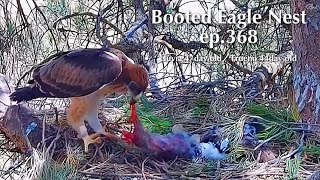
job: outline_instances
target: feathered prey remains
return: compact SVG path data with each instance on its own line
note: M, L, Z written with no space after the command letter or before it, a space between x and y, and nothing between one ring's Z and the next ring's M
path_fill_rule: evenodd
M153 154L157 157L165 159L173 159L178 156L183 158L192 159L195 161L204 160L221 160L225 159L228 153L230 148L228 139L222 139L218 142L199 142L194 136L182 131L166 134L168 135L162 135L150 133L144 129L141 123L138 118L135 105L131 105L131 110L130 123L133 123L134 127L133 133L126 131L122 132L122 137L126 142L132 143L141 148Z

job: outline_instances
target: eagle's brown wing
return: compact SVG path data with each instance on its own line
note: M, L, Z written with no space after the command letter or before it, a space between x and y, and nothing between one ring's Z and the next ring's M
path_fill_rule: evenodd
M80 49L61 56L54 60L34 70L33 74L33 78L40 91L53 97L64 98L82 96L87 95L97 90L104 85L111 83L120 75L122 68L121 60L112 53L99 49Z

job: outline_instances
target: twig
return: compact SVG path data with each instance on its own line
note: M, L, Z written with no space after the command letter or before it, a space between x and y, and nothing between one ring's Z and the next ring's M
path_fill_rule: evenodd
M102 35L101 37L100 30L100 24L102 17L105 13L107 10L111 9L114 4L114 0L112 0L112 1L108 6L101 10L99 10L96 20L96 26L95 24L96 31L96 35L99 40L100 40L103 45L103 47L107 47L111 45L111 42L104 36L106 35Z
M144 169L145 163L148 159L150 157L148 157L143 161L141 167L142 165L142 173L141 171L143 179L146 180L147 180L146 175Z
M285 129L269 138L265 140L253 149L253 151L255 151L261 147L263 145L275 138L283 134L284 132L292 130L290 131L300 131L313 132L312 130L301 128L288 128L286 129Z
M80 171L78 172L88 177L94 178L98 178L115 177L142 177L142 174L126 173L116 173L118 174L114 173L100 173L86 172ZM153 179L159 179L161 180L166 179L161 177L163 175L158 173L156 174L147 174L144 176L149 177Z
M45 137L46 123L47 117L46 112L45 112L42 123L42 144L44 148L45 146Z
M302 150L302 148L304 143L303 141L305 140L303 140L305 136L305 133L303 132L301 137L297 148L285 156L281 157L280 160L282 160L292 157L293 155L297 155L296 154L301 152Z
M51 158L54 151L56 142L57 141L60 139L61 136L60 131L59 129L58 131L55 138L54 138L48 147L46 151L46 154L49 154L49 151L52 150L51 156Z
M51 33L54 43L54 44L56 48L56 52L60 52L59 51L58 45L55 38L53 37L55 37L53 32L49 25L49 24L44 14L37 4L35 0L32 0L34 4L36 9L38 10L36 11L39 11L41 15L44 19L50 33Z
M95 18L96 18L99 16L95 14L90 12L85 12L83 13L75 13L68 15L65 16L60 18L53 23L53 26L55 29L58 23L59 22L63 20L71 18L77 16L91 16ZM112 23L106 19L105 18L101 18L100 21L103 22L107 24L121 35L124 36L124 34L121 29L116 26Z

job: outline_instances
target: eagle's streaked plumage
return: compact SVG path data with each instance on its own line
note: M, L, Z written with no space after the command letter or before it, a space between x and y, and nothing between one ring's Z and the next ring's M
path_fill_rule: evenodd
M114 93L118 95L124 94L128 92L131 96L131 103L135 103L146 89L148 85L148 73L144 65L136 64L122 52L116 49L111 48L107 50L99 49L81 49L69 52L58 57L47 63L36 68L32 73L33 80L30 81L31 85L17 89L10 97L12 100L17 102L26 101L42 97L71 98L71 102L67 112L67 120L69 125L78 133L78 137L83 139L86 153L88 150L88 145L99 141L98 135L102 134L114 139L113 135L105 131L98 118L98 112L101 102L104 97L109 96ZM86 120L96 133L89 137L84 121Z

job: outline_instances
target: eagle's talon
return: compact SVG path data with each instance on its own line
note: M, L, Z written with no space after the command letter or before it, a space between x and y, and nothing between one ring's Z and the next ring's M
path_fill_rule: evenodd
M100 133L94 133L90 135L89 134L90 139L94 139L93 140L98 138L100 135Z
M102 142L102 141L101 137L97 137L100 135L96 133L94 134L93 134L89 136L90 135L83 137L85 138L82 138L84 143L84 147L85 153L88 153L89 149L89 145L92 144L101 144ZM94 137L96 138L91 138Z
M98 132L98 133L102 135L106 136L107 139L111 140L115 140L119 139L117 136L107 131L108 127L107 129L107 125L105 125L105 127L104 125L102 129L104 129Z
M112 140L118 140L119 138L115 135L109 132L106 132L106 131L101 134L105 136L106 136L107 139Z
M86 120L92 129L96 132L100 134L102 133L111 139L120 139L110 133L104 133L105 130L101 130L101 124L98 116L99 108L103 99L113 93L117 95L121 95L129 93L132 101L131 106L135 109L134 105L142 95L148 87L149 81L148 69L143 65L135 63L132 59L128 57L120 50L113 48L104 49L96 48L84 48L62 53L58 57L44 65L39 66L33 70L32 75L33 79L28 82L29 85L18 89L10 95L10 100L18 102L29 101L34 99L51 97L54 98L71 98L70 106L67 110L67 123L79 134L77 138L81 138L85 142L86 152L88 152L88 145L94 143L98 140L93 140L88 134L84 121Z

